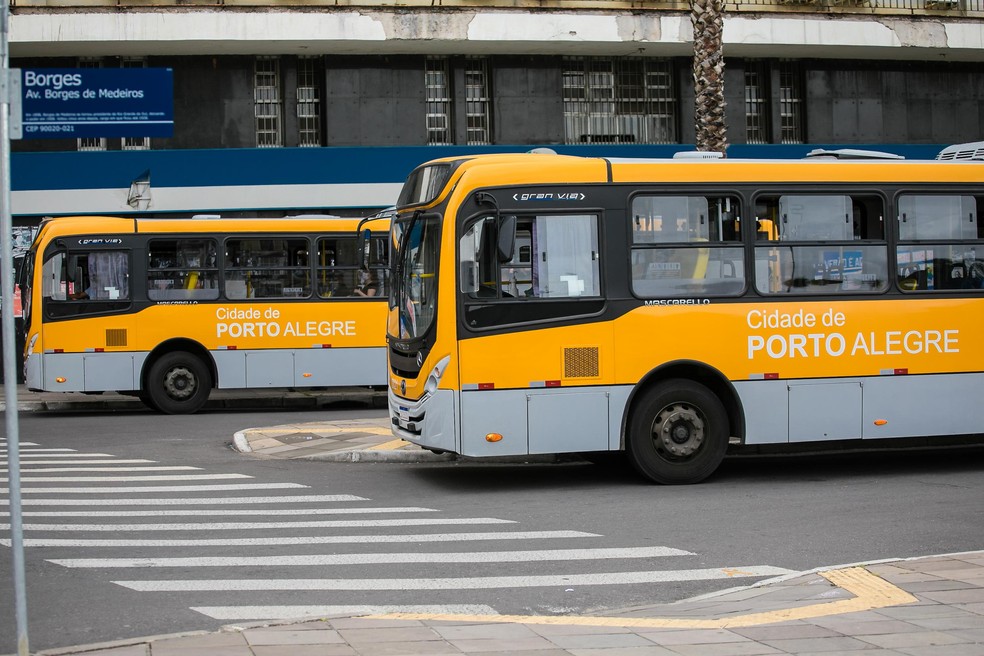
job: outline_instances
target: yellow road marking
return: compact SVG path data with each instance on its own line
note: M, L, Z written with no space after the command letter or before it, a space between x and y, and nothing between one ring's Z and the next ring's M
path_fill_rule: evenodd
M770 624L794 620L802 620L914 603L918 600L912 595L860 567L820 573L831 583L853 594L855 598L710 620L666 618L636 618L614 617L491 615L470 615L407 613L395 613L366 616L366 619L390 619L532 624L541 625L599 626L631 628L662 628L717 629L736 628Z
M389 450L398 449L409 444L409 442L405 440L401 439L395 439L387 442L370 447L365 450Z

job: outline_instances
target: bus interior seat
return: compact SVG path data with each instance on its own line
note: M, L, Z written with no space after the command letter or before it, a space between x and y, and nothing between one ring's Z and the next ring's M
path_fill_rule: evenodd
M925 270L915 270L904 277L900 279L900 285L903 290L909 291L924 290L928 289L928 278Z

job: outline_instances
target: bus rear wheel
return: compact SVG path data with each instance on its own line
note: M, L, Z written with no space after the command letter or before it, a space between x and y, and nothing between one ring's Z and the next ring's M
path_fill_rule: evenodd
M187 352L175 351L164 355L152 364L147 377L146 392L153 407L166 414L191 414L200 409L208 399L212 384L209 368L197 357Z
M661 383L645 392L635 407L628 427L627 450L631 462L640 473L655 482L663 484L690 484L699 482L714 472L724 458L729 438L727 414L723 405L716 395L704 386L685 379L673 379Z

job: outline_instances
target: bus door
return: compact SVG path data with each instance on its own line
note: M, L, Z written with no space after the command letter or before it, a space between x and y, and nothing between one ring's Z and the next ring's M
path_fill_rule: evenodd
M118 248L58 248L47 251L42 268L41 310L42 320L39 342L43 351L42 377L44 389L63 391L105 391L134 388L136 378L133 353L128 349L131 329L130 257L129 249ZM92 321L76 321L92 317Z

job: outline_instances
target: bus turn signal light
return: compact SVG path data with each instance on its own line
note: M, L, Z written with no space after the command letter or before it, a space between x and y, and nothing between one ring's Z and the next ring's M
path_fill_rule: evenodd
M67 379L64 377L56 377L56 379L55 379L57 383L65 383Z
M303 373L301 377L308 378L312 377L313 374L309 373Z
M486 441L492 443L501 441L503 437L500 433L490 433L485 436Z
M882 419L878 419L873 421L874 425L878 426L882 426L886 425L889 421Z

